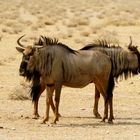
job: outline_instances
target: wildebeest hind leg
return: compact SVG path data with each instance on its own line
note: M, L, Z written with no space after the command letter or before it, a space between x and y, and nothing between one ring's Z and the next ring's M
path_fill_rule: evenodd
M102 122L105 122L105 119L109 118L108 117L108 100L106 103L107 93L108 84L106 80L102 79L102 81L100 80L99 79L96 85L96 86L98 90L102 95L104 99L104 115L102 119Z
M94 114L96 118L101 118L101 116L98 112L98 102L100 98L100 93L95 85L95 96L94 105L93 114Z

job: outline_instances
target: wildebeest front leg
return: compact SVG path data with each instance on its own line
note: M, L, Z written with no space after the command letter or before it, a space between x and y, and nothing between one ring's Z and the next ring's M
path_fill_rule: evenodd
M38 111L38 103L40 96L43 92L45 90L46 86L44 82L41 82L40 85L40 91L37 98L34 102L34 108L33 117L31 118L36 119L38 119L40 117Z
M34 108L33 115L32 119L38 119L40 116L38 112L38 102L39 98L38 96L38 100L34 101Z
M44 120L43 118L43 123L44 123L49 120L49 114L50 104L53 110L55 109L54 106L52 96L53 96L54 88L55 87L47 87L46 90L47 88L46 99L46 112Z
M100 97L100 93L95 85L95 94L94 107L93 112L96 118L101 118L101 116L98 112L98 104Z
M62 86L60 85L61 86L56 86L55 93L55 117L53 123L56 124L56 121L60 120L59 119L59 106L60 98L61 90Z

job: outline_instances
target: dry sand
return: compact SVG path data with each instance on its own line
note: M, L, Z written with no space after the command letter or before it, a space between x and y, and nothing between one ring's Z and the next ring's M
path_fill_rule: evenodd
M113 43L118 43L125 48L129 42L129 36L132 36L134 44L140 46L140 0L134 0L73 0L34 0L30 1L26 0L6 0L4 1L0 1L0 140L80 140L103 140L122 140L126 139L133 140L140 140L140 79L139 75L129 79L127 81L123 80L116 84L114 92L114 112L115 118L113 126L107 123L101 123L99 119L95 119L92 112L93 108L94 86L92 84L82 89L63 88L61 98L60 111L62 116L57 124L52 126L48 124L42 125L40 121L44 115L45 111L45 93L42 94L39 104L39 112L42 117L38 120L33 120L32 117L33 106L30 100L26 100L28 96L29 84L26 84L23 78L18 76L18 70L21 59L21 55L16 51L15 47L17 46L16 42L17 38L26 33L26 39L23 40L25 44L31 44L33 40L40 35L45 35L51 37L57 37L62 42L74 49L78 49L82 47L86 44L90 43L97 39L105 39ZM100 112L103 116L103 100L101 96L99 107ZM50 123L53 116L52 111L51 113Z

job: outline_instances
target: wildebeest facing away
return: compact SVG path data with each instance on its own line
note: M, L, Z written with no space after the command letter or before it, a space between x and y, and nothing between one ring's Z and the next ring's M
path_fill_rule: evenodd
M110 59L107 55L102 53L98 51L94 51L82 50L76 51L63 44L58 42L57 40L44 37L40 38L37 44L40 46L34 45L36 46L30 46L24 47L19 41L22 37L18 38L18 43L21 47L17 47L18 51L23 53L22 61L20 67L20 75L24 76L29 80L33 79L35 85L39 85L40 81L40 77L44 82L46 86L47 93L46 104L46 114L43 123L49 120L49 109L50 105L53 106L52 97L53 92L55 89L55 117L53 122L56 123L59 117L58 113L59 109L59 104L60 96L62 85L75 88L80 88L84 87L90 83L95 83L96 86L99 92L103 95L105 104L103 122L108 116L108 102L110 109L110 115L108 121L112 122L113 117L112 98L112 92L114 85L114 81L111 70L112 66ZM32 100L35 101L38 97L40 92L31 92Z
M118 46L113 46L115 45L109 46L106 41L104 41L98 40L98 43L89 44L87 45L83 48L80 50L98 50L105 54L109 56L112 62L112 73L113 77L117 80L119 76L120 77L127 79L127 78L140 73L140 54L137 48L137 46L133 46L131 36L130 38L130 42L128 46L128 50L124 50L122 47ZM98 102L100 97L100 93L96 87L95 85L95 97L94 108L94 112L95 116L99 116L100 118L100 114L98 112Z

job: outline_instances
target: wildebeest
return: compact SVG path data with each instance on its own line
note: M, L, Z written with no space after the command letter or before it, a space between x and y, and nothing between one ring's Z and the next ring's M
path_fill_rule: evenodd
M63 44L54 39L43 37L39 39L38 45L24 47L19 41L22 37L18 38L18 43L21 47L17 47L18 51L23 53L23 56L19 71L21 75L25 76L29 80L33 79L35 85L39 85L40 81L40 76L46 87L47 92L46 103L46 113L45 117L43 121L45 123L49 118L49 109L50 105L53 106L52 95L55 89L55 117L53 122L56 123L59 117L58 113L59 107L60 96L62 85L75 88L80 88L84 87L90 83L95 83L96 86L99 92L103 95L104 99L105 108L104 109L104 116L102 120L103 122L108 116L108 103L110 108L110 115L108 121L112 122L113 117L112 98L112 91L114 87L114 79L111 72L112 66L110 59L107 55L102 53L98 51L78 50L79 51L74 50ZM32 100L35 101L38 97L41 92L31 92Z
M123 77L126 79L131 76L136 75L140 73L140 53L137 48L137 46L132 45L132 40L130 36L130 42L128 46L128 50L124 50L123 48L118 45L118 46L111 45L113 46L111 46L105 41L98 40L97 43L89 44L87 45L83 48L80 50L98 50L105 54L109 56L112 62L112 74L113 76L117 81L118 77L124 78ZM94 114L100 117L100 114L98 112L98 102L100 97L100 93L96 87L95 85L95 95L94 110Z
M117 81L118 77L124 77L126 80L129 76L138 74L140 71L140 56L139 52L137 48L137 46L133 46L132 44L132 40L130 37L130 42L128 46L128 50L124 50L123 48L118 45L119 46L111 45L111 46L105 41L98 40L98 42L97 43L89 44L82 48L81 50L96 50L100 51L105 54L109 56L112 62L112 74L113 76ZM96 118L101 118L101 116L98 111L98 102L100 97L100 93L96 87L95 85L95 99L93 112ZM38 102L39 96L37 97L34 104L34 116L36 119L39 115L38 114ZM39 95L45 90L46 87L43 81L41 79L40 85L39 83L40 89L41 89L39 94L36 94ZM53 111L55 110L54 106L52 106ZM34 85L33 87L35 87Z

